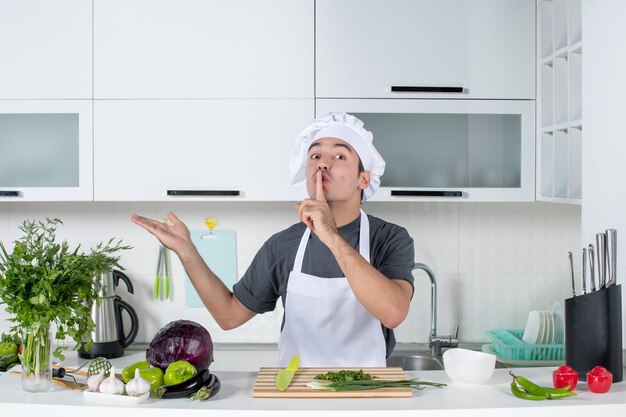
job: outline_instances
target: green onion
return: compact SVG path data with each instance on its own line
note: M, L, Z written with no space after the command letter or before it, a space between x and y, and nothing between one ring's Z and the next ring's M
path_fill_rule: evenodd
M306 385L313 389L319 389L331 391L339 391L364 390L382 388L403 388L422 389L426 386L431 386L440 388L446 386L446 384L442 383L423 381L416 379L410 379L406 380L358 380L346 381L326 382L314 380Z

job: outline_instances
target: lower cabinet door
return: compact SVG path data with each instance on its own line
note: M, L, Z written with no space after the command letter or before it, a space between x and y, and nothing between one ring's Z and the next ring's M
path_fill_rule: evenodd
M290 186L289 169L289 154L294 138L314 118L314 99L237 99L233 100L95 100L94 105L94 199L99 201L291 201L303 198Z

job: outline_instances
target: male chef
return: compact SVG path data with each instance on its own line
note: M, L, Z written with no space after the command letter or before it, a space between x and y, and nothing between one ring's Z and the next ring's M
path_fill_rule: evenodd
M294 186L307 191L310 197L295 205L299 222L269 238L260 249L246 272L230 291L205 263L192 243L189 230L172 212L167 215L170 222L164 223L133 214L132 221L146 229L177 254L201 299L221 328L230 329L240 326L258 314L274 310L277 300L281 297L284 308L283 324L279 342L279 366L286 366L290 358L297 354L301 357L301 367L382 367L395 345L393 331L406 317L413 291L413 278L411 273L414 263L413 241L404 228L364 213L360 204L376 193L386 164L373 145L373 136L356 117L343 113L330 113L313 121L295 140L290 158L291 179Z

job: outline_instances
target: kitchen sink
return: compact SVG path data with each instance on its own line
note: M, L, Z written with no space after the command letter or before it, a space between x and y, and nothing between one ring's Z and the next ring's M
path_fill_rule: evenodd
M402 367L405 371L426 370L444 370L442 359L431 355L427 352L421 353L397 352L399 353L392 353L387 359L387 366L392 367Z

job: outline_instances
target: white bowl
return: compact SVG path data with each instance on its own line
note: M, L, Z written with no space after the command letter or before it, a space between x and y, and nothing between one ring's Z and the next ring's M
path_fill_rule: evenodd
M486 382L492 375L495 369L496 357L497 356L481 352L458 348L455 348L444 351L443 358L444 368L447 375L451 379L456 383L471 384L480 384Z

